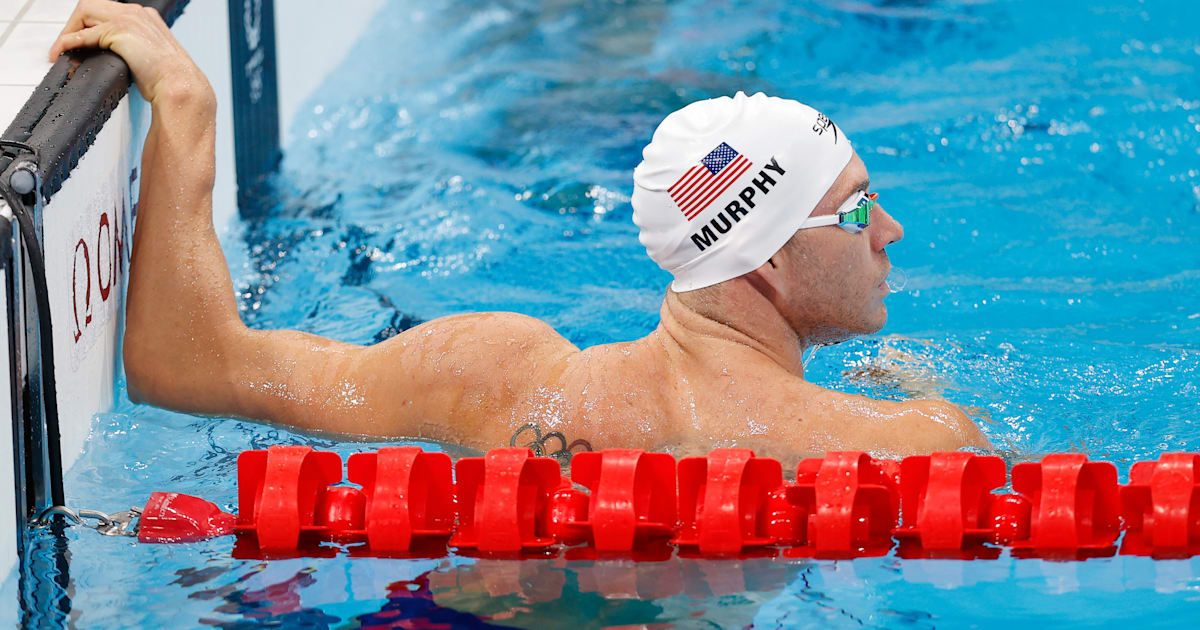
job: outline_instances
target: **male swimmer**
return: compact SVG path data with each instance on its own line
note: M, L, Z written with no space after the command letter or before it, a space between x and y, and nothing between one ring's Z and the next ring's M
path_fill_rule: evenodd
M935 400L885 401L828 390L804 380L803 349L878 331L886 321L888 245L901 239L904 231L869 191L868 172L841 129L815 110L792 100L741 94L693 103L664 119L634 172L633 217L649 255L674 277L663 302L659 327L642 340L578 349L540 320L512 313L463 314L430 321L373 346L361 347L295 331L250 330L240 319L229 274L211 219L216 103L210 84L153 10L102 0L82 0L50 52L52 60L65 50L97 46L113 50L127 60L141 94L152 106L152 121L144 147L139 214L132 252L124 357L130 398L185 412L247 418L313 430L375 437L417 437L480 449L529 443L560 456L585 448L627 447L693 453L733 444L788 461L832 450L862 450L894 456L989 445L975 424L953 405Z

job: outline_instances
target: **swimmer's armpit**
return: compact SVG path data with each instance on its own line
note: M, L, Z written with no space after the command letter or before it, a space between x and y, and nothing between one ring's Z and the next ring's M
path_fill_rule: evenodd
M541 428L535 423L527 423L519 428L510 439L509 446L525 446L529 448L539 457L546 456L555 458L562 464L568 464L575 453L582 452L590 452L594 450L587 440L577 439L568 443L567 439L561 432L555 431L543 434Z

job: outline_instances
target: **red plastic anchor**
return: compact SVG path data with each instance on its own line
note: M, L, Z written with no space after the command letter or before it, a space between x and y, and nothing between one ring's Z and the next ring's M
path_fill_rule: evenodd
M321 496L314 519L315 524L322 526L325 536L334 540L356 540L363 535L366 507L366 497L360 489L345 486L330 486Z
M608 449L601 452L581 452L571 459L571 476L573 481L588 488L592 492L583 510L565 528L571 540L589 536L597 551L631 552L635 545L645 543L651 539L669 537L674 533L676 524L676 474L674 457L665 453L648 453L639 449Z
M453 530L454 514L451 458L444 453L427 453L417 447L383 447L376 453L357 453L350 456L347 464L349 481L361 485L366 496L365 529L370 549L375 553L407 552L417 542L449 537Z
M789 486L785 485L774 490L768 495L766 533L777 545L784 546L804 545L807 539L807 528L812 501L801 501L795 504L788 498Z
M1013 541L1028 539L1030 534L1030 525L1032 517L1032 505L1029 499L1021 495L1007 494L992 494L989 508L988 521L993 532L992 542L999 545L1011 545Z
M1167 453L1161 455L1157 462L1145 461L1134 463L1130 472L1130 483L1121 489L1126 531L1121 553L1132 555L1151 555L1164 558L1182 558L1200 554L1200 455L1187 453Z
M145 505L139 518L138 537L139 542L156 543L192 542L233 533L236 517L222 511L213 503L197 497L171 492L153 492Z
M267 553L293 550L298 548L301 531L324 531L326 527L316 522L315 515L319 501L328 486L342 479L342 463L339 455L332 452L315 451L309 446L271 446L267 451L257 450L244 451L238 458L238 484L239 514L236 526L237 531L255 532L258 548Z
M565 478L560 487L551 494L543 519L546 524L546 533L561 543L568 545L575 545L586 542L589 538L591 532L573 525L587 520L589 495L572 487L570 480Z
M697 546L702 554L727 554L740 552L743 548L771 545L776 541L768 534L770 494L783 486L782 467L778 461L770 458L757 458L750 449L714 449L705 457L690 457L680 460L678 467L679 485L680 530L671 543L683 546Z
M1032 513L1029 539L1012 542L1013 551L1031 551L1039 555L1057 556L1066 553L1104 554L1111 551L1120 530L1120 506L1116 467L1108 462L1089 462L1084 454L1048 454L1038 463L1027 462L1014 465L1012 469L1013 490L1029 499L1032 505Z
M862 452L832 452L820 459L806 459L799 463L795 485L788 487L788 501L810 514L807 529L807 545L786 550L785 555L793 557L810 556L840 558L886 554L892 543L890 533L897 523L899 510L898 463L885 460L876 460Z
M941 452L926 456L910 456L901 461L901 502L904 525L893 530L893 534L898 540L915 539L925 552L938 553L957 552L995 539L993 524L989 519L994 495L990 491L1005 484L1006 466L1001 458L994 456L979 456L964 452Z
M558 461L552 458L535 457L529 448L511 447L490 450L485 457L461 458L456 466L457 481L456 494L460 513L458 530L448 543L453 547L474 548L486 552L508 552L549 547L556 542L550 534L546 511L551 495L563 485Z

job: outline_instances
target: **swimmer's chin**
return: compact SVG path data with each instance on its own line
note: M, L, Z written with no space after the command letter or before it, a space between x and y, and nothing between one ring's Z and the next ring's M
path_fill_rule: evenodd
M881 303L877 311L869 318L862 330L856 333L860 335L871 335L880 332L886 325L888 317L887 307Z
M839 325L819 325L811 329L800 332L806 346L819 345L833 345L842 343L861 336L872 335L881 331L886 324L888 317L886 306L879 302L873 309L847 313L840 318Z

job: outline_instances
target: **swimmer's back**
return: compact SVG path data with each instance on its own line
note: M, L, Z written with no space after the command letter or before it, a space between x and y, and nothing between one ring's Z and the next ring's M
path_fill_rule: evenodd
M411 437L449 442L479 449L508 445L520 428L533 423L543 435L558 431L569 443L581 438L597 448L669 449L678 454L699 454L719 446L742 446L785 459L833 450L861 450L900 455L986 444L975 425L951 404L934 401L880 401L821 388L764 362L728 360L728 367L696 368L672 360L681 350L654 334L636 341L579 349L539 319L513 313L491 312L444 317L422 324L374 346L360 347L293 331L241 330L237 341L217 350L224 366L215 382L180 369L157 369L158 379L130 373L130 397L188 411L265 419L303 429L388 438ZM127 365L146 366L144 361L129 362L139 343L127 338Z
M596 448L669 449L679 454L700 454L719 446L745 446L786 459L836 450L860 450L895 456L972 446L989 446L974 423L952 404L935 400L886 401L822 388L763 361L732 361L715 374L695 369L694 364L672 360L681 350L654 333L637 341L600 345L581 350L540 320L513 313L484 313L446 317L419 326L377 346L375 351L413 380L388 392L391 398L384 406L397 410L395 425L384 432L453 441L483 449L507 445L521 428L533 423L543 435L557 431L569 442L582 438Z
M768 362L732 359L724 366L697 370L694 362L673 360L683 351L656 332L636 341L601 345L580 350L540 320L513 313L485 313L442 318L408 331L381 346L418 379L413 386L421 400L393 400L407 426L397 428L403 434L464 442L482 449L506 445L520 428L533 423L541 433L560 432L568 442L583 438L596 448L668 449L679 454L700 454L719 446L745 446L786 459L836 450L860 450L897 456L988 444L974 423L952 404L935 400L886 401L830 390L810 383ZM429 435L449 428L451 436Z
M515 313L494 312L446 317L415 327L380 345L378 353L389 357L388 361L414 377L414 383L396 388L388 407L400 410L393 434L416 435L468 444L483 449L510 444L515 433L531 423L542 433L560 432L569 443L581 438L596 448L616 447L653 449L664 444L675 421L675 385L663 365L661 349L643 340L600 345L581 350L542 321Z

